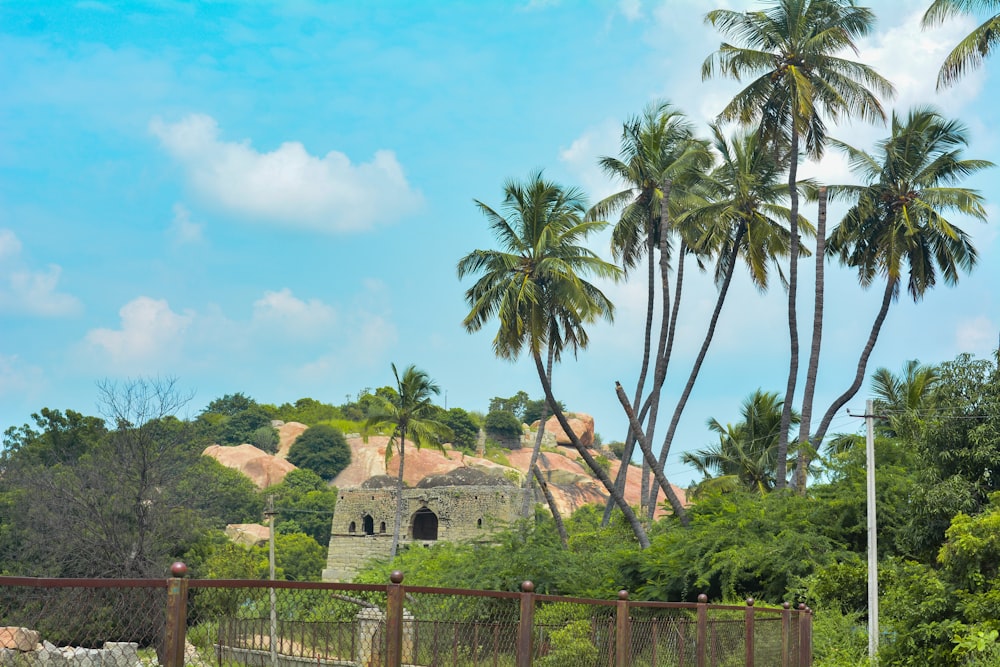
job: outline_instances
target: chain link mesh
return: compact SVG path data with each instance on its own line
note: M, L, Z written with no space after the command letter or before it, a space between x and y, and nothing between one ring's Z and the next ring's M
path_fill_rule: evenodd
M173 612L186 621L172 654L187 667L327 667L355 665L369 667L389 665L391 650L406 665L515 667L522 649L538 667L606 667L622 663L639 667L697 665L700 650L706 666L723 667L746 664L748 608L674 603L601 601L543 595L427 588L286 582L194 580L186 583L186 608ZM167 664L170 602L185 597L169 597L167 580L34 580L0 577L0 667L154 667ZM756 665L803 667L799 638L810 619L802 612L753 608L753 657ZM522 608L530 611L531 625L522 625ZM390 617L391 610L402 604L401 616Z

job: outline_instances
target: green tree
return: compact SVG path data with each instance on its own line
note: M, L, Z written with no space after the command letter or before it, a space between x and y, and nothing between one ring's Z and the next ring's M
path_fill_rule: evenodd
M552 360L568 345L585 348L588 338L584 325L601 318L612 319L613 304L597 287L581 277L588 274L606 278L617 278L620 272L581 244L590 233L605 227L605 222L583 221L584 207L582 193L574 189L564 189L536 173L524 184L509 180L505 186L504 215L477 200L478 208L487 218L500 246L499 250L475 250L461 259L458 265L458 277L481 274L475 284L466 291L466 301L471 309L463 323L468 332L476 332L496 316L500 324L492 343L497 357L514 360L526 346L534 361L549 407L590 469L621 508L640 544L645 547L648 541L644 528L622 494L574 434L553 395L549 373L541 355L545 350Z
M751 80L720 113L720 119L755 126L771 146L787 155L790 232L788 286L788 323L790 338L790 359L778 456L778 485L783 488L787 463L788 434L798 371L799 352L796 303L799 250L799 202L796 184L801 142L812 157L821 157L827 139L824 116L831 120L856 116L868 121L883 120L885 116L877 94L893 95L892 85L868 66L839 56L843 50L858 51L854 41L870 33L876 19L870 9L858 7L850 0L770 0L762 11L713 10L706 15L706 21L741 44L725 43L702 64L703 79L718 73L741 81L746 77Z
M940 69L937 82L938 91L953 84L969 70L979 67L1000 41L1000 12L989 17L958 44L946 58ZM937 25L957 14L969 13L979 10L992 11L1000 8L1000 3L996 0L934 0L923 17L924 27Z
M930 108L916 108L903 119L893 113L891 136L879 143L875 156L837 141L848 155L853 169L863 180L864 185L839 187L837 192L854 195L858 198L829 239L830 249L846 264L857 269L861 286L870 287L878 276L886 279L882 302L860 356L852 384L830 406L821 420L814 442L821 442L835 414L856 394L863 381L866 367L891 303L899 297L904 269L908 269L907 291L916 303L937 283L939 273L946 284L957 284L960 270L969 271L976 265L977 253L970 236L944 216L956 212L985 222L986 214L982 197L977 191L956 186L962 179L992 166L991 162L963 158L962 150L968 143L968 131L960 122L946 119Z
M883 432L891 436L897 436L904 432L912 434L912 430L919 422L921 413L933 409L935 390L941 378L939 369L935 366L923 365L917 360L909 360L904 363L902 373L897 375L883 367L876 369L871 378L872 394L875 398L875 411L880 415L878 425Z
M238 393L225 395L210 402L202 412L203 415L209 413L220 414L228 417L232 417L253 407L259 406L254 399L246 396L240 392L236 392Z
M369 428L391 426L393 430L386 452L387 463L394 447L400 456L396 484L396 507L390 558L395 558L400 539L403 505L403 482L405 459L405 445L407 438L418 448L429 443L441 448L441 443L452 436L447 426L434 418L435 412L431 397L440 393L440 388L427 373L410 364L400 377L396 367L393 363L392 369L396 383L394 394L382 400L381 406L370 414L366 423Z
M337 497L336 488L330 486L316 473L307 469L297 469L289 472L280 484L269 487L265 493L274 495L276 499L276 528L281 531L285 523L293 521L305 533L313 538L319 545L328 545L330 540L332 514L335 508Z
M338 430L328 425L320 424L311 427L298 436L291 446L288 453L288 461L298 467L311 470L325 480L330 481L351 463L351 450L343 434Z
M718 435L718 442L707 448L682 455L682 461L693 466L706 477L699 487L730 490L740 487L748 491L764 494L775 488L778 439L781 421L781 401L776 393L757 390L744 400L740 410L742 421L723 425L714 418L708 420L709 430ZM798 415L793 412L793 423L798 422Z
M475 421L465 409L455 407L441 412L439 420L452 431L452 444L458 449L470 454L475 453L478 441L479 428Z
M519 438L522 432L521 422L512 412L501 410L489 412L484 422L484 427L488 435L499 436L506 439L513 438Z

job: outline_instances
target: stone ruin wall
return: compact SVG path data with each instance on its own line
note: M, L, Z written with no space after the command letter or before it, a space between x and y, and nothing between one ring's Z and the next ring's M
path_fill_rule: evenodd
M508 486L443 486L428 488L408 488L403 490L404 505L400 539L400 544L433 544L432 540L412 540L414 515L425 507L437 517L437 539L449 541L481 540L517 520L520 504L519 488ZM350 581L368 559L388 558L391 546L396 500L396 489L355 489L340 489L334 512L327 564L322 574L323 581ZM371 534L366 534L366 516L371 518Z

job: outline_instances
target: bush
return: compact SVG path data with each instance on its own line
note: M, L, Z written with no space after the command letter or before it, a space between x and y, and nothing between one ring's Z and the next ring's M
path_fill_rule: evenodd
M489 413L485 420L485 429L487 433L496 437L505 438L520 437L522 433L521 423L513 413L505 411L495 411Z
M332 427L321 424L308 429L295 440L289 451L288 460L298 467L311 470L327 481L331 480L351 463L351 451L342 432Z

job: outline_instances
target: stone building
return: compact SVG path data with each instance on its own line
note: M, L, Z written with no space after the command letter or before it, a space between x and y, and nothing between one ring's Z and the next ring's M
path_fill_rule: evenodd
M427 476L414 487L403 489L403 506L400 545L429 545L438 540L458 541L488 540L493 533L516 520L520 506L520 489L509 480L468 467L462 467L445 474ZM340 489L334 513L326 567L322 574L323 581L350 581L368 559L389 557L396 505L396 480L386 474L367 479L360 487Z

